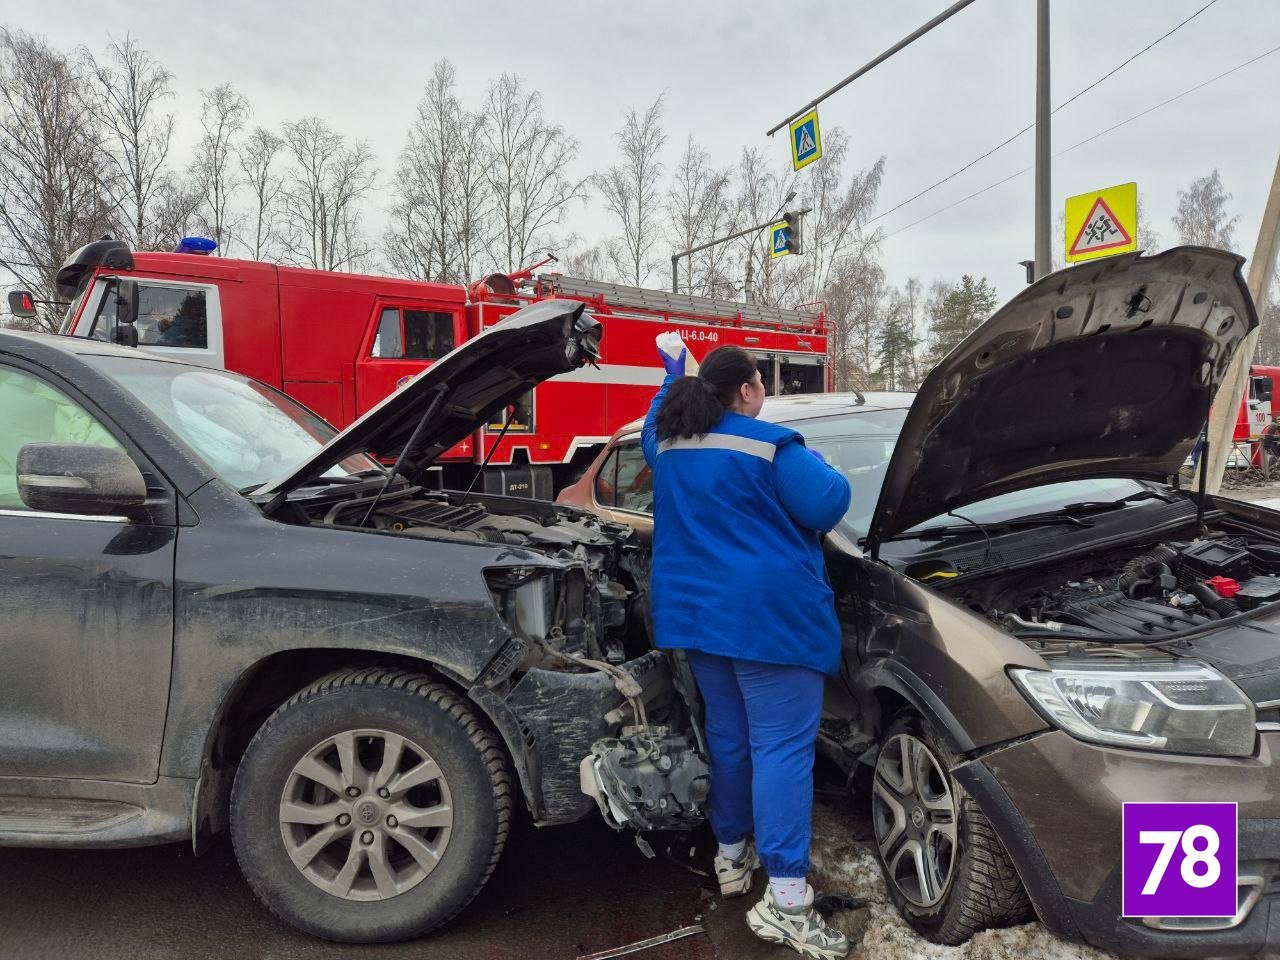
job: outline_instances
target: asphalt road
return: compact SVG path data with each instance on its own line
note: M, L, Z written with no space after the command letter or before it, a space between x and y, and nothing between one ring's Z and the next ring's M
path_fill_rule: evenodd
M297 933L267 911L242 881L229 842L220 842L198 859L185 844L117 852L0 849L0 957L27 960L38 958L254 958L322 960L326 958L443 958L466 960L473 958L569 958L665 933L707 915L711 897L701 878L663 859L646 860L628 835L615 834L595 818L575 826L538 830L525 823L516 828L497 871L477 900L444 930L414 943L360 947L324 943ZM639 954L640 960L708 960L745 954L716 948L724 936L699 935ZM738 917L729 939L747 931Z
M751 896L720 903L708 881L663 858L645 859L629 834L616 834L595 817L578 825L541 830L519 820L495 874L476 900L444 929L416 942L362 947L325 943L296 932L263 908L241 878L229 842L221 841L199 859L184 845L120 851L65 851L0 849L0 960L152 960L232 958L251 960L402 960L570 960L701 922L706 932L634 954L625 960L783 960L796 954L757 941L745 926L744 913L763 892L762 876ZM1113 960L1102 952L1057 941L1037 924L982 933L960 948L938 947L920 940L890 905L871 852L871 829L862 804L821 788L815 803L812 883L821 891L847 893L866 901L867 908L838 912L831 920L851 937L858 960L1008 960L1012 957L1036 957L1042 960Z

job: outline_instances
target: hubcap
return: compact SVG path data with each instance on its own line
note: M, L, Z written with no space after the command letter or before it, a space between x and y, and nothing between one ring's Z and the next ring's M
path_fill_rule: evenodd
M316 886L342 899L370 901L388 899L415 887L437 867L452 834L454 814L447 782L438 764L421 746L393 732L360 728L329 737L305 753L287 777L281 798L279 820L284 846L295 866Z
M918 738L904 733L894 737L884 745L877 760L872 795L873 824L878 848L889 879L910 902L921 907L931 907L941 900L950 884L957 853L956 809L948 777L935 756Z

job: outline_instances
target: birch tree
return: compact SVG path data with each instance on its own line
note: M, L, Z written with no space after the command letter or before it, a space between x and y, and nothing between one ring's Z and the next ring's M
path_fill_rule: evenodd
M437 61L422 96L395 174L390 224L383 242L392 267L407 276L463 284L489 263L492 228L493 199L486 173L484 146L488 118L464 109L456 94L456 71L448 60Z
M82 63L51 48L45 41L19 31L0 29L0 267L38 299L58 300L54 279L57 270L74 249L110 230L112 209L102 190L103 171L97 118ZM57 309L42 308L34 326L55 331L60 319Z
M511 271L525 264L534 250L548 244L552 230L562 224L571 202L585 198L585 181L573 179L568 170L577 151L578 142L559 125L551 124L545 117L540 92L526 91L519 77L506 72L490 85L483 110L487 119L482 135L489 158L486 175L495 199L496 237L494 247L499 269Z
M277 160L285 142L270 130L258 126L246 136L237 153L239 167L252 202L244 235L244 243L249 248L253 260L265 260L276 245L277 202L282 186L282 178L277 169Z
M198 210L205 233L218 244L218 255L229 255L232 237L231 197L239 183L233 164L235 157L235 141L247 122L250 112L249 104L228 82L202 92L201 125L203 130L191 167L193 187L199 199Z
M280 193L282 233L281 239L287 259L299 265L322 270L350 270L358 267L371 251L361 236L361 201L372 191L376 178L372 153L366 141L350 143L320 118L312 116L284 125L284 145L292 164Z
M1178 192L1177 212L1172 218L1172 223L1181 243L1230 249L1234 248L1234 231L1239 219L1237 216L1228 216L1226 206L1233 196L1225 191L1219 172L1215 167L1211 174L1196 179L1184 190Z
M158 246L158 206L173 194L173 182L168 179L167 162L171 146L174 116L163 109L172 96L170 85L173 76L129 35L122 40L110 40L105 58L98 60L86 53L87 64L95 79L100 119L106 128L106 142L113 170L108 182L117 214L117 221L126 238L135 248L148 249Z
M622 233L611 249L611 258L615 272L623 282L643 286L655 264L653 250L663 233L661 178L664 169L659 156L667 137L661 126L663 101L661 96L642 114L631 108L617 137L620 161L592 179L604 200L606 208L616 219Z
M677 250L690 249L731 232L732 210L729 196L730 182L729 172L712 167L709 154L698 146L691 135L674 169L666 206L671 229L671 241ZM727 245L721 244L699 253L681 259L682 291L695 295L714 296L716 287L723 284Z

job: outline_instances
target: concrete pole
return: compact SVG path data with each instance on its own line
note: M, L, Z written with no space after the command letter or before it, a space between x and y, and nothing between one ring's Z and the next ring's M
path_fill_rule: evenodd
M1037 280L1052 272L1051 233L1052 225L1051 198L1050 75L1050 11L1049 0L1037 0L1037 60L1035 144L1035 276Z
M1260 331L1256 328L1244 340L1232 361L1217 395L1209 421L1209 456L1201 460L1202 469L1208 470L1206 492L1218 494L1229 455L1240 406L1248 383L1248 375ZM1247 284L1259 315L1265 311L1269 302L1270 284L1275 269L1280 230L1280 158L1279 156L1253 255L1249 262ZM1275 398L1272 405L1280 403L1280 398Z

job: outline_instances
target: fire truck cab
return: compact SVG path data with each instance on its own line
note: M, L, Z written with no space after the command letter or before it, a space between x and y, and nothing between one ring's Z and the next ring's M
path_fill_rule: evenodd
M617 427L643 414L664 374L653 346L656 333L677 329L698 359L720 344L739 344L755 355L770 394L821 392L829 388L826 321L822 311L789 310L574 279L556 274L496 274L463 286L297 268L182 252L134 252L123 242L104 238L79 249L58 272L58 292L71 301L61 332L120 343L251 376L284 391L341 429L456 346L530 302L553 297L581 300L605 324L602 363L540 385L519 405L439 458L438 481L444 486L468 486L482 464L485 492L550 499L584 467Z

